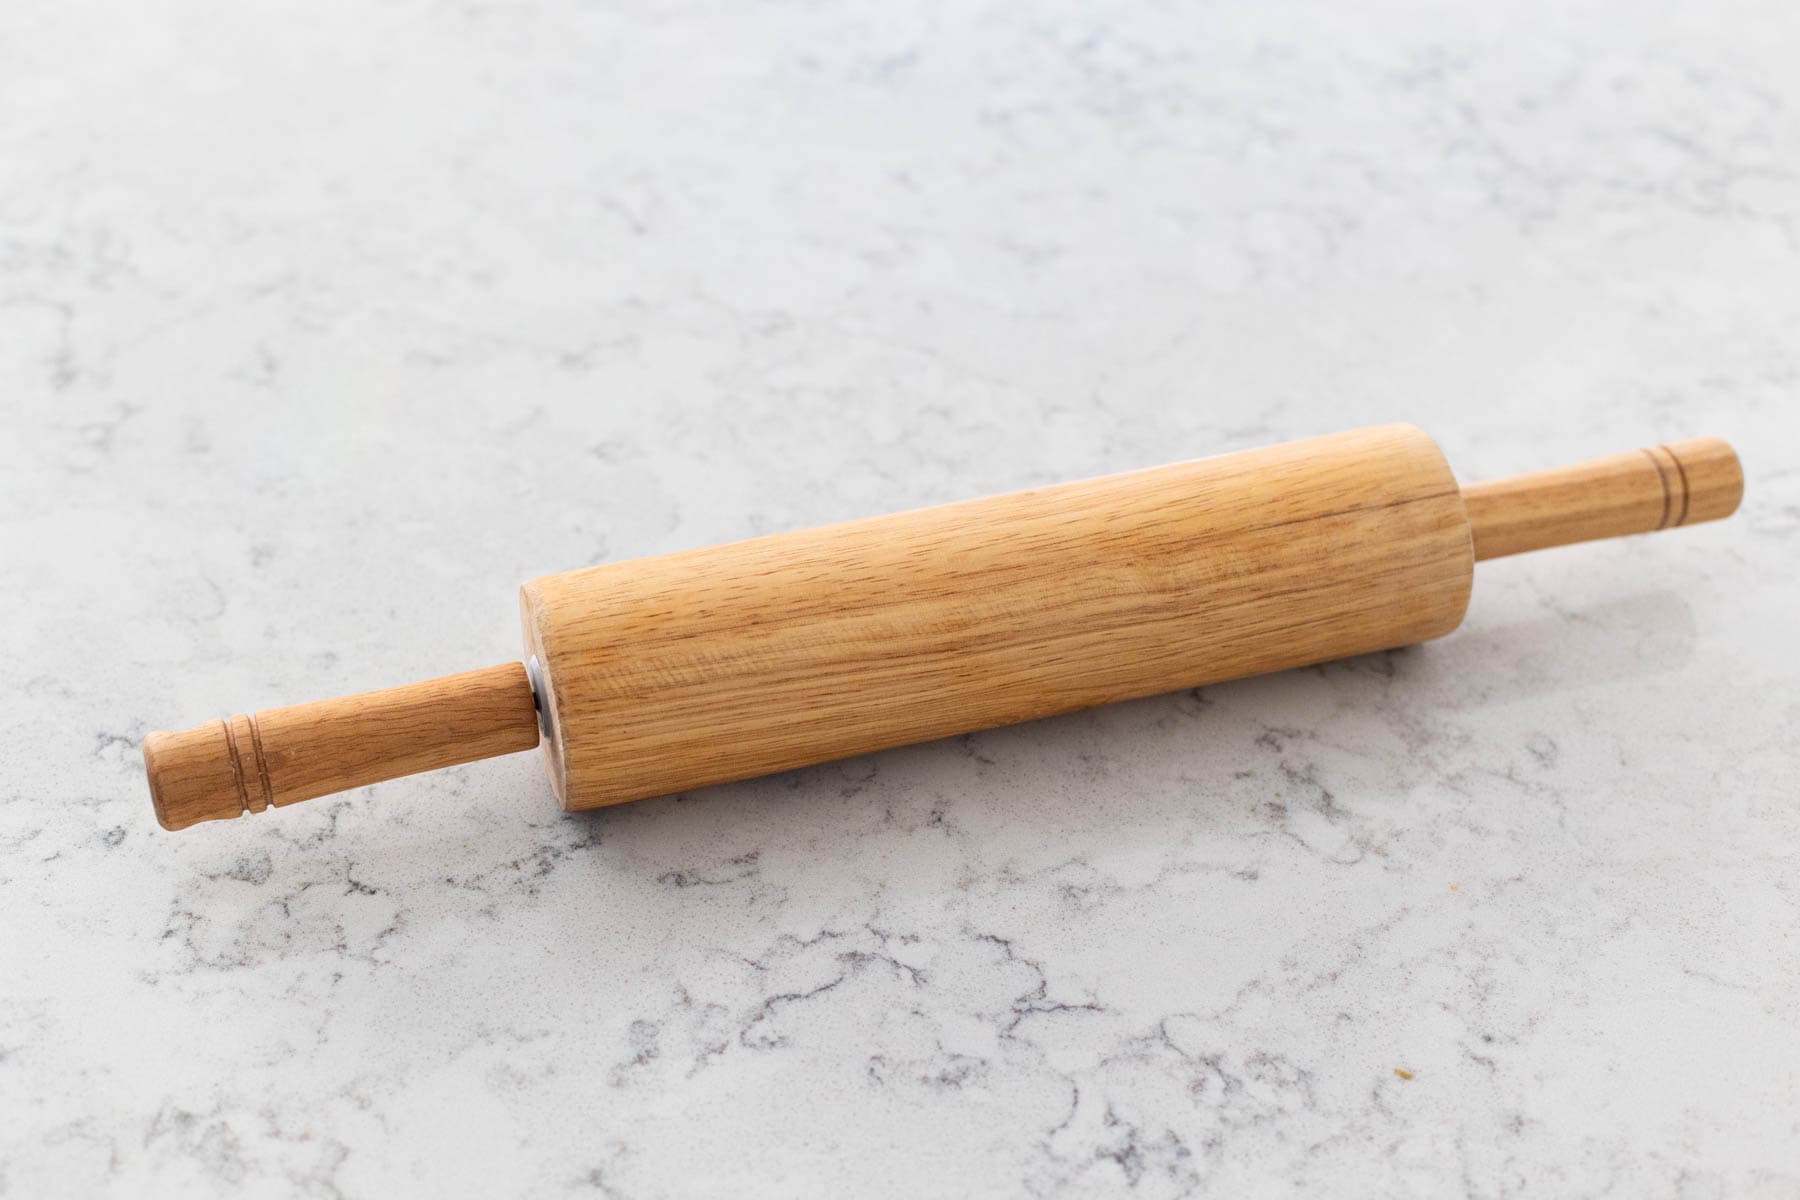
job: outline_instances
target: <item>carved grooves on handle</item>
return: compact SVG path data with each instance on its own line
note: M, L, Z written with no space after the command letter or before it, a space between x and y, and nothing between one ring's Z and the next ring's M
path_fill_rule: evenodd
M238 714L220 722L225 732L233 777L243 812L260 813L272 806L272 791L267 764L263 751L261 733L255 714ZM254 794L246 783L247 769L244 763L241 746L247 741L252 749L256 781Z
M1658 531L1683 525L1687 519L1690 505L1690 494L1686 472L1679 457L1665 443L1643 451L1657 469L1664 491L1663 517L1657 527ZM1677 493L1679 505L1677 510Z

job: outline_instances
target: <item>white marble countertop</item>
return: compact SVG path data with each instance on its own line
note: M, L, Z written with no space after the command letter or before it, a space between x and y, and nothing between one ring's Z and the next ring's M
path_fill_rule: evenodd
M284 4L12 0L0 19L0 716L0 1195L149 1197L1179 1195L1792 1196L1800 1191L1800 630L1800 24L1787 4L1081 6ZM1734 439L1750 477L1744 511L1724 524L1482 565L1465 628L1427 646L1146 701L585 816L559 814L532 755L493 761L172 836L154 825L138 758L145 731L514 658L516 583L548 571L1167 461L1390 419L1428 428L1471 479L1697 434Z

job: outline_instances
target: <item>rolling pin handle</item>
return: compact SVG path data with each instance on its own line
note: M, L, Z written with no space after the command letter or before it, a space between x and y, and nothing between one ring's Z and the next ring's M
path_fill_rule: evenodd
M539 741L539 717L530 680L523 664L511 663L422 682L330 700L239 715L178 732L153 731L144 739L143 752L156 816L165 829L176 830L205 821L235 817L397 777L533 748Z
M1477 561L1579 542L1679 527L1727 517L1739 507L1744 483L1739 459L1729 444L1719 438L1696 438L1464 487L1463 496Z

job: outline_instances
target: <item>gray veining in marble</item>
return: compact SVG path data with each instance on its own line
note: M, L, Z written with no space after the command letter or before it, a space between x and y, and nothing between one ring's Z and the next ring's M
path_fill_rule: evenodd
M1786 1197L1800 1194L1800 582L1800 16L1786 3L1198 4L266 3L8 0L0 26L0 1195L125 1197L1187 1195ZM137 753L145 730L478 666L516 656L515 584L534 574L1396 419L1426 426L1470 479L1706 432L1734 439L1748 462L1746 507L1726 524L1482 565L1466 627L1437 643L570 818L557 813L532 756L505 758L173 836L154 827Z

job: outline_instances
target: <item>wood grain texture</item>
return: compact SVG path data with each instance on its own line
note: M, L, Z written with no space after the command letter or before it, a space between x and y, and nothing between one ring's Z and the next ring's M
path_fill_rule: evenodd
M1653 531L1724 518L1737 509L1744 487L1739 459L1727 443L1717 438L1697 438L1465 487L1464 498L1477 560L1597 539Z
M522 664L510 663L403 686L232 717L179 732L152 732L142 747L158 822L170 830L338 792L392 778L532 748L538 743L539 727L530 684Z
M1182 464L539 578L521 589L527 642L541 663L552 736L545 742L551 777L568 810L603 806L1125 699L1416 642L1453 630L1467 608L1473 560L1461 494L1435 443L1411 426L1384 426Z

